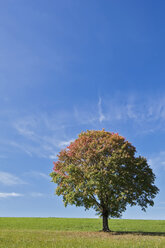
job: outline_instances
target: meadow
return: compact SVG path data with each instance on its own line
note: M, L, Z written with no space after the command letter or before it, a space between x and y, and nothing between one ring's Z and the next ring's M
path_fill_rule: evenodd
M109 225L112 232L108 233L101 232L102 224L102 219L89 219L67 218L0 218L0 248L99 248L109 248L113 247L118 248L123 248L127 247L132 248L165 248L165 220L129 220L115 219L109 220Z

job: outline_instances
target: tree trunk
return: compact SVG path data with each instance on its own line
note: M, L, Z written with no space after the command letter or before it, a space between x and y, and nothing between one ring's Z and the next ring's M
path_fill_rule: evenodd
M103 231L106 232L110 232L110 230L108 224L108 215L107 214L103 214Z

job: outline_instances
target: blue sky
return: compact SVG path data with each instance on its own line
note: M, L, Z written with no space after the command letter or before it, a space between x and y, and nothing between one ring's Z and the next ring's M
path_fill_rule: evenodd
M66 0L62 1L52 0L48 1L42 0L0 0L0 7L0 131L0 216L39 216L72 217L95 217L95 212L72 206L64 208L62 198L54 195L55 184L50 182L49 174L52 170L57 153L63 148L81 132L90 129L98 130L104 128L108 131L114 131L126 137L137 149L137 155L141 154L147 158L156 175L156 184L160 189L160 194L156 197L154 207L149 207L146 213L142 212L139 207L128 208L122 218L164 219L165 205L164 185L165 168L165 56L164 1L138 0L133 1L93 0Z

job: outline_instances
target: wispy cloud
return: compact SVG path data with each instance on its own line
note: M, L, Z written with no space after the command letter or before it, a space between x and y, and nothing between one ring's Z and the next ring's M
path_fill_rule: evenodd
M43 197L46 196L42 193L38 192L31 192L26 194L22 194L14 192L10 193L2 192L0 192L0 198L4 198L17 197L25 197L23 196L28 197L33 197L34 198L39 197Z
M42 193L38 192L32 192L28 195L35 198L37 197L41 197L46 196Z
M0 198L4 198L17 197L31 197L35 198L40 197L46 197L48 196L44 194L39 192L32 192L24 194L16 193L17 192L8 193L4 192L0 192Z
M6 140L3 142L7 145L15 148L21 150L30 156L32 156L31 147L30 147L25 144L21 144L19 141L19 143L15 141L10 140Z
M43 178L50 181L50 178L47 174L40 172L39 171L38 175Z
M89 107L89 104L88 106L84 106L78 107L80 106L74 106L74 110L73 112L74 114L73 119L77 125L92 125L97 122L98 122L98 118L97 105L94 104L92 107L92 102Z
M98 106L99 120L99 122L103 122L101 121L105 120L105 117L102 111L102 101L101 97L99 97Z
M109 127L115 132L116 129L120 131L120 127L124 128L128 131L128 123L133 134L138 134L140 133L144 135L149 132L154 132L158 130L165 131L165 97L158 97L154 99L151 97L144 99L140 99L136 96L121 96L114 96L110 98L100 96L96 101L87 102L83 105L79 106L74 106L69 112L62 111L53 114L53 113L48 116L46 113L39 113L36 115L25 116L14 120L12 124L13 129L19 139L5 141L7 146L11 146L15 149L25 152L29 156L35 156L52 159L56 159L59 151L73 141L72 136L76 138L78 133L85 129L97 129Z
M62 141L59 143L59 147L63 148L64 147L68 146L70 143L74 141L74 139L69 139L71 140Z
M15 197L20 197L24 195L22 194L16 193L14 192L10 193L6 193L2 192L4 193L0 192L0 198L4 198Z
M20 184L25 184L25 182L16 176L12 174L5 172L0 171L0 183L5 184L3 185L10 186Z
M65 133L66 124L64 124L64 116L68 116L66 115L59 115L55 120L54 116L50 117L47 117L47 115L42 114L36 118L32 117L34 116L30 116L19 119L14 122L13 126L17 133L22 138L19 142L19 143L15 141L9 141L8 144L19 149L24 151L26 153L31 156L36 155L39 157L48 158L53 159L51 158L57 157L56 156L60 149L69 144L72 140L71 138L66 136Z
M42 178L46 180L50 181L50 176L45 173L37 171L28 171L30 172L26 172L25 175L28 176L38 178Z
M153 156L150 156L152 157L148 159L149 163L154 170L157 171L164 169L165 171L165 151L161 151L161 152Z
M52 160L56 160L57 158L57 153L53 153L55 154L51 154L47 157Z
M114 99L106 102L106 119L110 121L114 121L114 122L118 120L121 121L121 120L125 122L130 121L140 128L142 127L144 131L152 131L156 130L161 129L165 130L164 124L165 118L165 97L156 98L140 99L137 97L128 97L128 99L122 98L121 96L121 100L119 99Z

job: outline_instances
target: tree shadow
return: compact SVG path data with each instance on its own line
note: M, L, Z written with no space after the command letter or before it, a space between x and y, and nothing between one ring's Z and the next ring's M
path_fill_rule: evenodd
M135 235L150 236L165 236L165 232L151 232L137 231L113 231L109 232L110 234L115 235L125 235L130 234Z

